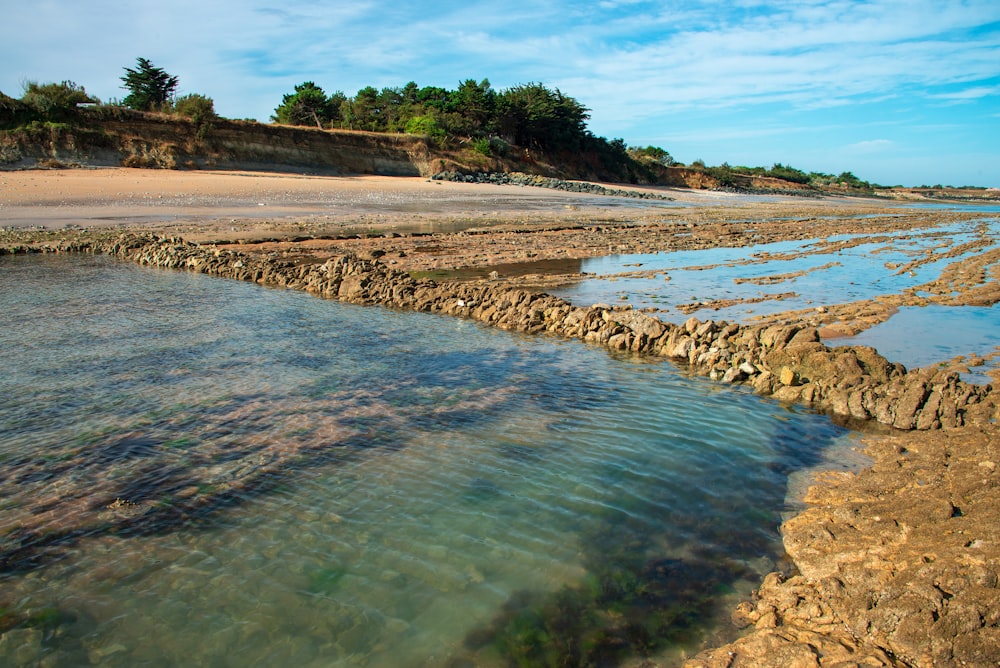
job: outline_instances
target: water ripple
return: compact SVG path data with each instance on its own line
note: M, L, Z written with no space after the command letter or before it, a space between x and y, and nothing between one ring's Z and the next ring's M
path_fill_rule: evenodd
M10 372L0 378L0 482L1 607L5 646L53 665L165 665L230 662L242 665L442 665L452 660L491 666L552 655L551 638L570 639L580 661L615 663L628 655L675 651L725 627L715 617L724 596L747 592L781 554L777 532L788 473L810 465L844 433L822 417L778 407L743 391L724 391L682 375L667 364L617 357L583 345L494 331L464 321L329 303L306 295L180 273L149 271L96 258L17 258L0 263L0 308L19 315L0 330Z

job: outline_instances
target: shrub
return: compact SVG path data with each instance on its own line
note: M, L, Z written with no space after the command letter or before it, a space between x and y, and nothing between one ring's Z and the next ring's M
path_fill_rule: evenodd
M650 145L642 148L638 147L633 147L628 149L628 154L635 160L642 162L651 162L660 164L667 167L674 166L678 164L670 154L662 148Z
M472 141L472 146L473 150L487 157L492 157L493 154L491 144L489 138L480 138Z
M36 82L28 82L25 86L25 92L21 99L22 103L35 114L37 118L47 120L62 121L74 116L78 103L91 103L97 100L88 95L83 87L71 81L64 81L60 83L40 84Z
M436 116L432 115L420 115L412 118L408 121L405 127L405 132L408 134L425 135L440 143L446 138L446 132L439 122Z
M200 124L217 118L214 108L214 103L212 99L203 95L197 94L189 94L177 98L173 107L175 113L191 118L196 123Z

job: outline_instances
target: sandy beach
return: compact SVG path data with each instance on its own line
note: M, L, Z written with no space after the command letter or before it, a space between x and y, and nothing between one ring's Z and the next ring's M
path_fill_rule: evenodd
M108 169L0 172L0 244L11 249L47 245L119 229L157 232L233 250L310 264L347 251L411 272L435 272L446 280L464 270L497 271L496 279L539 290L566 280L568 271L544 263L619 254L662 252L863 234L879 239L898 232L978 219L980 212L911 209L873 199L812 199L664 189L654 190L674 201L637 201L513 186L477 185L391 177L318 177L280 174ZM806 495L807 509L783 524L783 539L794 569L768 576L757 593L733 613L734 623L746 630L741 640L691 659L691 666L888 665L996 665L1000 660L1000 535L995 520L1000 511L1000 427L992 424L926 431L871 430L865 441L873 464L864 471L823 475ZM935 303L991 305L1000 299L997 241L984 238L965 250L976 255L960 276L946 271L910 295L826 304L800 311L771 314L759 322L814 326L829 335L850 335L887 320L902 306ZM969 360L953 360L956 369Z

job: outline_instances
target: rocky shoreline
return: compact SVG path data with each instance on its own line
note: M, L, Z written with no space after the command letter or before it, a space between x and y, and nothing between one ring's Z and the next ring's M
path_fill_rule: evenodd
M648 191L611 188L585 181L574 181L517 172L465 173L454 171L446 171L433 174L430 180L482 184L507 185L544 188L568 192L651 200L674 201L672 197Z
M465 317L508 330L564 336L617 350L672 359L695 373L726 383L742 383L782 401L803 403L843 418L873 421L901 431L922 431L927 435L917 442L902 435L874 440L875 466L857 475L832 476L809 492L811 508L783 526L786 547L798 570L792 574L768 576L753 601L740 606L733 620L750 631L730 646L704 653L689 663L693 666L768 665L994 665L1000 620L997 615L1000 539L995 528L999 404L992 386L969 385L947 371L907 370L865 347L830 348L822 343L815 328L802 325L745 325L690 319L680 326L662 322L646 312L600 304L581 308L558 298L493 281L436 283L389 267L379 261L348 254L334 256L321 263L304 263L186 242L179 238L127 233L34 250L104 253L132 262L308 291L324 298Z
M191 270L218 276L295 289L356 304L377 305L469 318L504 329L532 334L545 332L625 351L669 358L684 364L694 373L726 383L748 383L759 393L783 401L804 403L837 416L874 421L901 430L927 430L989 424L1000 416L1000 405L991 385L982 386L964 383L955 372L912 370L890 362L871 348L858 346L831 348L821 342L816 329L799 325L749 326L691 318L679 327L627 306L595 305L583 308L552 296L487 281L439 283L390 268L375 259L365 259L352 255L333 256L322 264L300 264L195 244L178 238L125 234L103 242L66 249L100 252L143 265Z

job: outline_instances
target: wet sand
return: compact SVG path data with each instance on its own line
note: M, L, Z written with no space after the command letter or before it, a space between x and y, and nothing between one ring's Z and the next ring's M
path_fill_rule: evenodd
M846 233L884 234L894 231L936 227L983 214L909 209L876 200L831 199L822 201L659 189L677 201L652 203L518 187L431 182L417 178L360 177L344 178L265 174L108 170L0 172L0 245L54 244L59 240L121 228L155 231L308 263L345 250L376 257L398 269L449 275L461 269L504 273L496 279L543 287L566 278L564 262L602 255L746 245L789 239L825 238ZM871 665L959 664L994 665L1000 658L1000 589L1000 538L994 524L1000 510L997 464L1000 429L995 425L980 428L870 435L866 441L874 465L862 473L827 476L807 494L808 509L783 525L783 537L796 568L766 580L755 600L745 603L733 618L749 632L734 645L700 655L691 665L831 665L839 661L867 662ZM974 263L945 272L922 293L774 315L768 320L824 327L828 335L853 333L890 318L897 308L937 294L939 303L989 305L998 301L998 265L993 249L984 247Z

